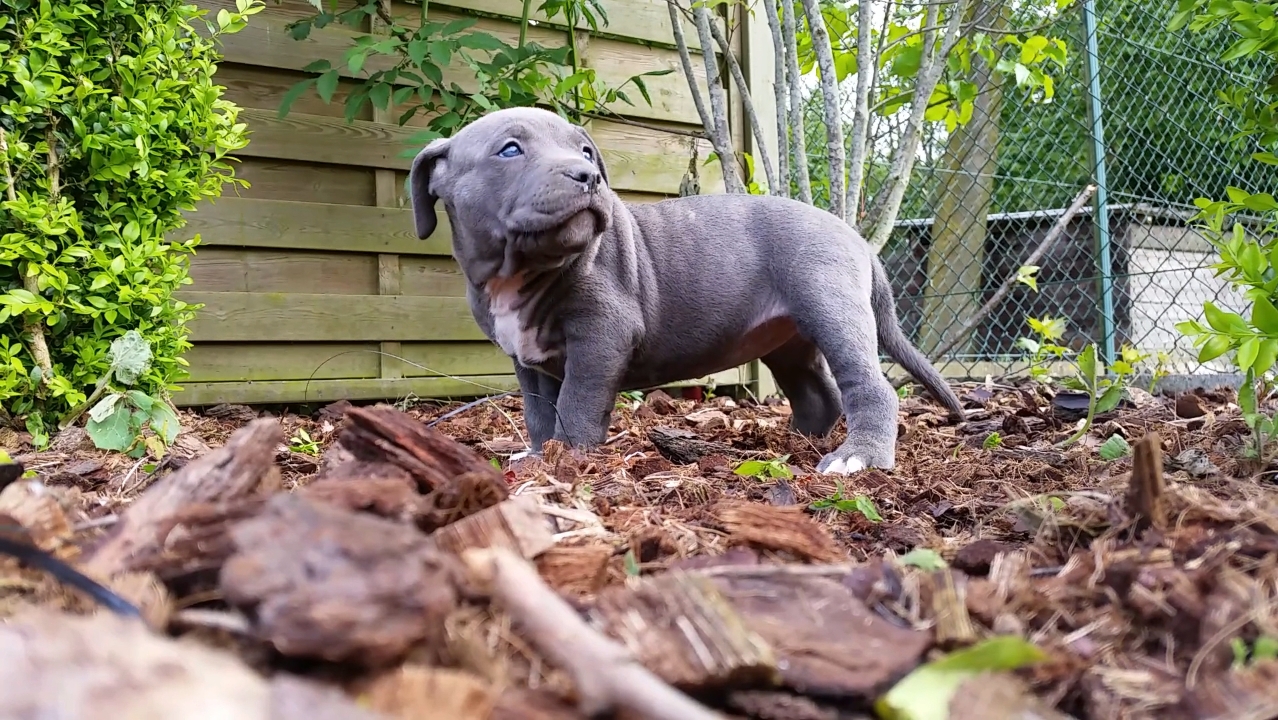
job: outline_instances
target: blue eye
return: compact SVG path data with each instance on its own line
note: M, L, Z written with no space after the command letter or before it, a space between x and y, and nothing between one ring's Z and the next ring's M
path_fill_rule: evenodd
M588 147L583 147L583 154L585 158L592 161L594 160L593 155L593 151Z
M521 149L518 144L512 141L508 143L499 151L498 156L506 158L512 158L523 154Z

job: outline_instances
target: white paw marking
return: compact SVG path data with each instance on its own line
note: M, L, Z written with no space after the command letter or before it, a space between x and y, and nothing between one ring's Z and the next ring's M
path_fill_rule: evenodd
M854 456L845 460L841 458L834 460L823 472L823 474L852 474L861 471L867 467L866 462L858 457Z

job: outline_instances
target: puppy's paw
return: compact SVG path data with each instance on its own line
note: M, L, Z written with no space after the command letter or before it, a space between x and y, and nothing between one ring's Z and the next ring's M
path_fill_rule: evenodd
M860 471L869 466L861 457L854 456L844 459L832 453L822 458L816 469L819 474L852 474Z

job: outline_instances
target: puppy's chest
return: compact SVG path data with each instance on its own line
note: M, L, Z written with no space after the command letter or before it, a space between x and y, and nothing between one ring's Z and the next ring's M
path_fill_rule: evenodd
M560 353L547 329L532 324L527 318L527 305L521 306L521 299L517 292L499 291L489 295L489 311L492 321L494 340L505 352L527 366L536 366L558 357Z

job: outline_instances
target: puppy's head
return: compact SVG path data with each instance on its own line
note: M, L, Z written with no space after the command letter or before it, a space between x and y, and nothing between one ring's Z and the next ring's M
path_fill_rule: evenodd
M454 254L472 281L482 283L494 277L508 277L519 271L552 269L589 250L612 220L607 171L597 147L586 131L549 111L532 108L515 108L491 112L466 126L450 138L435 140L418 153L410 170L409 185L418 237L424 239L436 231L436 203L442 200L452 225Z

